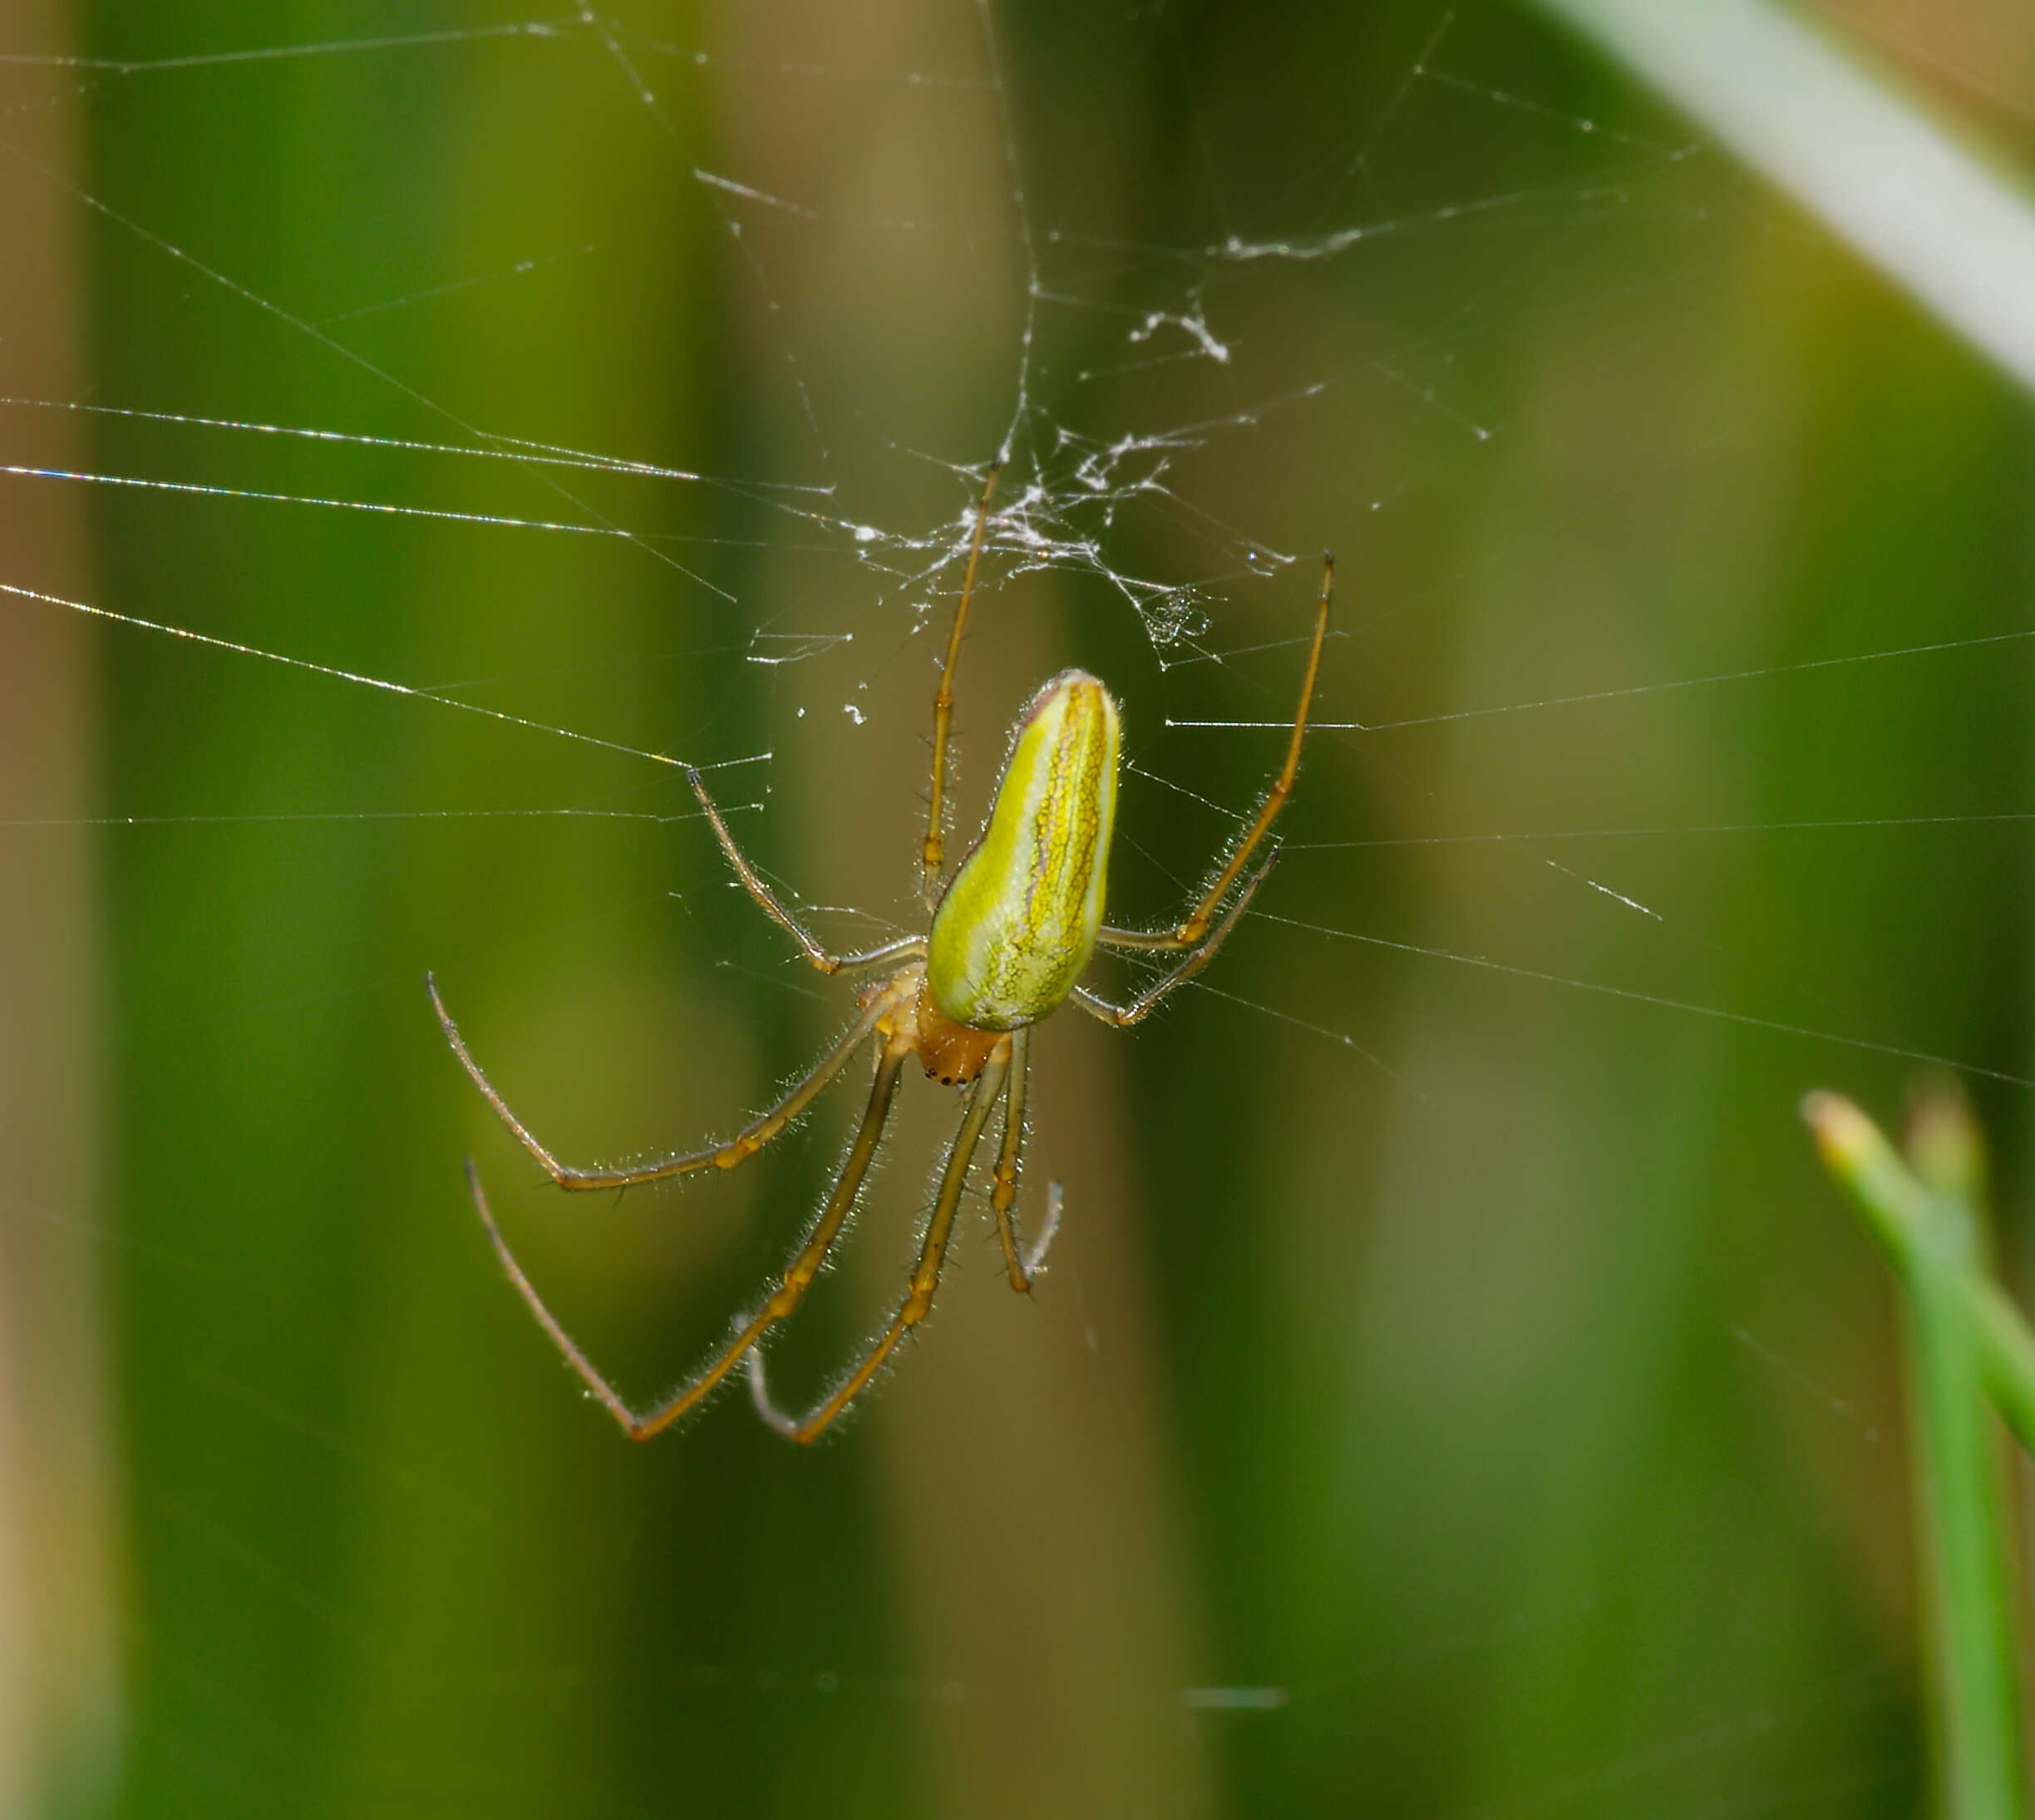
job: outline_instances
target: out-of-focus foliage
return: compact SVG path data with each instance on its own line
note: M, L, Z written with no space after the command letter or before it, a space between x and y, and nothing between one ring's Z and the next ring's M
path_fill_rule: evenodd
M1056 1268L1022 1305L973 1224L923 1345L831 1443L809 1455L754 1423L739 1395L634 1450L587 1403L501 1281L464 1200L471 1152L517 1244L582 1342L637 1394L674 1380L748 1304L815 1204L859 1090L737 1176L566 1206L490 1120L430 1018L434 969L512 1102L575 1158L690 1144L760 1103L844 1021L847 993L787 964L665 767L416 700L114 626L93 632L109 1188L56 1211L103 1236L121 1716L110 1812L273 1815L1761 1815L1912 1813L1923 1784L1899 1403L1878 1264L1819 1181L1795 1117L1805 1087L1896 1097L1911 1052L1978 1070L1972 1088L2026 1204L2033 451L2027 403L1683 125L1529 13L1428 5L975 8L926 0L692 12L475 35L478 12L98 0L71 48L140 67L46 68L7 91L71 122L77 402L381 438L366 445L93 418L83 464L298 502L36 483L86 516L97 602L135 615L703 763L803 901L908 920L935 642L939 545L1023 402L1006 496L1097 550L1021 565L1007 542L964 656L962 838L980 811L1003 727L1040 678L1084 663L1125 701L1116 915L1170 912L1276 762L1317 550L1336 547L1343 584L1283 863L1205 990L1126 1036L1056 1019L1036 1043L1029 1206L1066 1184ZM774 1380L811 1391L901 1290L919 1195L953 1109L915 1083L843 1263L773 1354ZM1993 100L1944 88L2024 157L2035 40L2001 10L1914 66L1986 60ZM730 485L456 460L402 444L504 437L714 476ZM1194 589L1187 643L1156 653L1116 575ZM49 466L37 418L0 414L1 461ZM1083 520L1077 456L1108 455L1108 508Z

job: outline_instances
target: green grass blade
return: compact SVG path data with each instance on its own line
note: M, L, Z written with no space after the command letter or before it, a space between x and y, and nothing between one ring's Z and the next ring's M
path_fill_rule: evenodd
M1978 1216L1970 1196L1978 1180L1976 1142L1959 1142L1960 1113L1935 1108L1914 1152L1927 1181L1907 1167L1862 1112L1835 1096L1815 1095L1804 1108L1828 1166L1856 1204L1906 1286L1921 1573L1944 1787L1944 1812L1959 1820L2013 1820L2025 1811L2018 1680L2008 1586L1999 1457L1986 1403L2004 1384L2023 1421L2035 1410L2035 1347L2013 1307L1983 1275Z

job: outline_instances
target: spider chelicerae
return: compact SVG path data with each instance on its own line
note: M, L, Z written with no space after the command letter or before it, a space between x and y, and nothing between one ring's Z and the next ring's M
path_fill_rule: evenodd
M977 507L966 571L934 698L929 815L922 855L928 930L855 954L830 954L789 913L737 843L696 768L686 774L742 886L817 969L828 975L894 969L860 991L855 1020L824 1057L774 1105L726 1142L622 1169L577 1168L562 1164L515 1114L473 1057L431 979L426 983L446 1040L491 1107L561 1189L618 1190L742 1163L803 1113L866 1043L877 1047L874 1081L861 1122L813 1228L773 1291L703 1370L648 1411L633 1409L564 1329L521 1269L494 1220L471 1159L466 1168L476 1211L510 1280L574 1371L633 1439L649 1439L699 1404L746 1359L756 1407L771 1425L801 1443L813 1441L859 1395L930 1307L978 1143L1000 1100L1004 1108L990 1201L1012 1288L1027 1293L1058 1221L1057 1185L1035 1245L1021 1246L1016 1221L1030 1028L1068 1001L1111 1026L1134 1025L1215 956L1272 867L1276 845L1247 876L1246 869L1293 790L1330 611L1334 560L1328 557L1298 708L1282 769L1193 910L1173 928L1148 933L1101 923L1121 743L1118 706L1103 683L1077 669L1046 683L1018 721L984 831L951 877L943 881L946 773L954 677L997 477L991 469ZM797 1307L845 1223L877 1149L904 1064L915 1056L929 1078L968 1088L904 1301L882 1334L821 1403L801 1418L779 1411L768 1393L758 1341ZM1113 949L1183 957L1126 1004L1114 1004L1078 984L1097 944Z

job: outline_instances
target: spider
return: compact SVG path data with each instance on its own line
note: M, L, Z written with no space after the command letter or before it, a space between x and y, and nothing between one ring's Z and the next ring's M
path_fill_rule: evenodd
M727 1142L622 1169L564 1166L519 1119L475 1059L430 976L426 984L446 1040L489 1105L562 1190L616 1190L742 1164L799 1117L872 1038L877 1048L874 1082L862 1121L815 1225L773 1291L702 1371L651 1409L633 1409L564 1329L520 1265L493 1218L471 1158L465 1166L475 1206L503 1268L538 1322L589 1389L632 1439L648 1440L698 1405L746 1359L754 1402L766 1421L793 1440L810 1443L844 1412L929 1310L974 1153L999 1099L1004 1107L990 1201L1012 1289L1027 1293L1058 1220L1057 1184L1037 1243L1021 1249L1015 1219L1031 1028L1068 1001L1116 1028L1136 1024L1215 955L1273 866L1276 843L1247 877L1245 870L1293 790L1330 610L1334 559L1328 557L1298 708L1282 769L1194 909L1173 928L1147 933L1101 924L1121 736L1117 704L1102 682L1071 668L1042 686L1015 725L988 824L952 877L942 882L948 752L957 664L997 476L991 468L977 507L967 567L934 699L929 811L922 856L927 930L857 954L831 954L788 911L741 849L695 767L686 774L729 865L748 895L823 974L895 968L859 992L856 1019L830 1051L773 1106ZM903 1068L915 1055L929 1077L968 1089L904 1302L882 1334L823 1401L801 1418L785 1414L770 1400L758 1341L797 1307L846 1221L879 1145ZM1124 1004L1111 1004L1078 983L1097 943L1111 949L1185 957Z

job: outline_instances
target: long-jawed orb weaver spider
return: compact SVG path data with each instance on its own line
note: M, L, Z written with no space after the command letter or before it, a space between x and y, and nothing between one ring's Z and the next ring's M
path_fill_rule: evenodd
M578 1375L633 1439L648 1440L698 1405L746 1359L757 1410L786 1437L809 1443L839 1417L929 1309L977 1145L1000 1098L1004 1110L990 1201L1012 1288L1027 1293L1058 1218L1056 1189L1037 1243L1021 1250L1013 1215L1022 1141L1029 1028L1068 1000L1111 1026L1134 1025L1215 956L1272 867L1276 846L1247 878L1244 871L1293 790L1330 610L1334 560L1328 556L1291 739L1279 776L1194 909L1175 927L1146 934L1101 924L1116 796L1120 733L1117 703L1096 677L1069 669L1042 686L1016 725L987 826L953 877L942 885L946 771L955 673L997 476L991 468L977 508L968 560L934 700L930 802L922 861L929 930L856 954L830 954L789 913L737 845L696 768L687 775L725 856L746 891L819 970L830 975L894 964L889 977L862 988L856 1020L830 1050L771 1108L727 1142L620 1170L563 1166L516 1117L474 1058L430 978L431 1000L454 1053L500 1118L563 1190L614 1190L742 1164L808 1108L866 1041L879 1043L874 1083L860 1125L813 1229L771 1295L701 1373L648 1412L633 1409L560 1326L520 1267L494 1221L471 1159L466 1168L476 1211L509 1279ZM884 1332L825 1398L801 1418L783 1414L769 1399L757 1342L798 1306L847 1219L878 1147L904 1063L915 1054L929 1077L969 1088L904 1300ZM1113 1004L1077 983L1098 943L1111 949L1185 957L1125 1004Z

